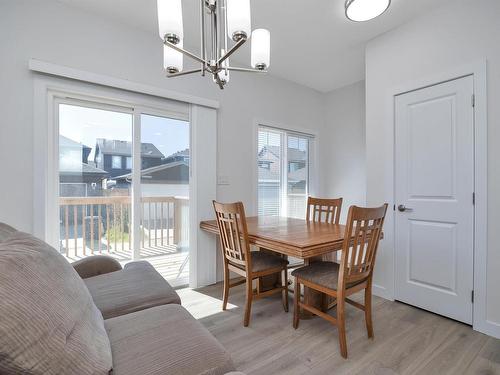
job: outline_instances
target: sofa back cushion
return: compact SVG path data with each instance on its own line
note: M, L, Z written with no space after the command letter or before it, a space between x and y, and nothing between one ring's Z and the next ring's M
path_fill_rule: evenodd
M0 374L15 374L108 374L112 367L111 348L102 317L82 280L67 261L54 249L45 243L28 234L16 231L0 239Z
M2 242L12 234L17 231L16 229L6 224L2 223L0 223L0 243Z

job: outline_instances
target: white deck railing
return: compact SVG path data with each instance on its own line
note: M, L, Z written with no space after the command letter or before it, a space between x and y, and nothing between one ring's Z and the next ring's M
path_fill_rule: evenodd
M60 244L61 250L65 255L78 257L95 254L119 252L129 253L132 247L131 196L110 196L108 197L60 197ZM189 202L188 198L169 196L141 197L141 218L139 227L141 250L147 254L155 254L155 250L180 247L187 245L189 222Z

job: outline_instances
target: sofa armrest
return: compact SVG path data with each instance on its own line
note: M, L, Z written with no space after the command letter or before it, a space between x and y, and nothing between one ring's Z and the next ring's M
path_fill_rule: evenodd
M72 263L73 267L83 280L84 279L89 278L95 276L112 272L118 271L122 269L122 267L118 261L108 256L103 256L97 255L95 256L91 256Z

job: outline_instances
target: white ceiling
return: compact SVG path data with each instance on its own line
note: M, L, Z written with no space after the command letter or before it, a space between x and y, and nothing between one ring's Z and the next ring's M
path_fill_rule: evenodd
M357 23L347 20L344 14L344 0L252 0L252 28L262 27L271 30L271 74L325 92L364 79L364 52L367 41L443 4L454 0L392 0L392 4L388 11L380 17L364 23ZM130 26L157 35L156 0L58 0L71 5L117 20ZM185 45L199 51L199 0L183 0ZM246 45L243 51L238 51L232 59L232 65L245 65L249 60L249 49Z

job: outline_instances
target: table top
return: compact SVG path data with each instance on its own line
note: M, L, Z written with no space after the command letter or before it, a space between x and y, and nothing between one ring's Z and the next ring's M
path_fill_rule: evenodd
M247 224L250 243L271 250L287 255L303 259L319 256L341 249L344 238L345 226L338 224L311 222L305 220L281 217L261 216L247 217ZM200 228L206 231L218 234L217 222L214 220L200 222Z

